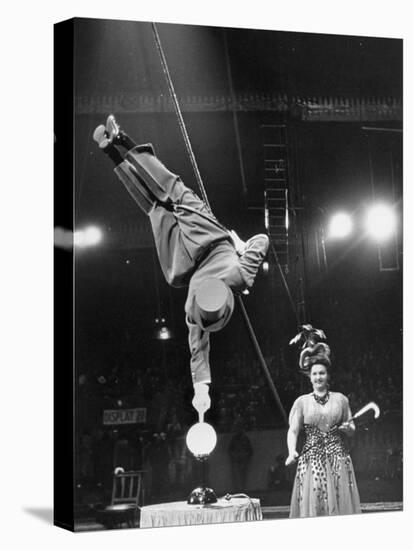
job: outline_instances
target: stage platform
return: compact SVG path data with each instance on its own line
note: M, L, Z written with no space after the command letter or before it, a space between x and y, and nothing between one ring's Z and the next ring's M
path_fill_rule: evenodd
M403 502L376 502L374 503L361 503L362 513L386 512L395 511L403 511ZM289 518L289 506L262 506L263 520L272 519Z
M370 503L361 503L362 513L377 513L384 512L403 511L403 502L370 502ZM263 520L280 519L288 518L289 514L289 506L263 506L262 508ZM89 531L93 531L104 530L103 526L99 524L92 518L85 518L76 523L76 532ZM138 524L136 528L140 528Z

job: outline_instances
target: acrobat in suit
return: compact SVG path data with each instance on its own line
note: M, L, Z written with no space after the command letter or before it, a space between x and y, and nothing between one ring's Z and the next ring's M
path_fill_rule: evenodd
M219 223L201 199L181 181L180 177L169 171L158 159L151 144L137 145L122 131L111 114L105 125L99 125L93 134L100 147L115 163L115 172L139 207L149 216L161 268L168 283L177 287L188 286L188 295L185 305L186 321L189 332L189 346L191 354L191 372L195 393L193 405L201 415L210 407L207 384L211 382L209 359L209 333L217 331L224 327L230 319L234 306L233 291L241 292L251 287L268 248L268 237L263 234L256 235L244 243L233 231L229 231ZM123 158L120 152L118 146L122 146L127 150Z

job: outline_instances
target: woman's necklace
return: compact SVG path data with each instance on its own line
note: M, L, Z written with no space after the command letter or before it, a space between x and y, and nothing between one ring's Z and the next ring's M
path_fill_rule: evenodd
M316 402L321 405L324 405L328 402L329 398L329 391L327 391L323 396L319 396L314 393L312 394Z

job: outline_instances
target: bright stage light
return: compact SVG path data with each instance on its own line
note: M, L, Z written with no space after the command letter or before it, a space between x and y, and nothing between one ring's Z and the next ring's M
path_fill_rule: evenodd
M158 334L158 338L162 340L167 340L171 338L171 334L169 330L166 326L164 326L160 328Z
M88 244L93 245L97 244L101 241L102 237L102 231L98 228L94 226L90 226L92 227L87 228L85 232L86 236L86 241L87 239Z
M93 246L99 243L102 239L102 231L98 227L94 226L90 226L88 227L74 232L74 243L76 247L86 247Z
M168 340L172 338L174 336L170 328L167 326L165 318L157 318L159 317L155 318L155 329L153 335L156 339L163 340Z
M396 227L396 217L394 211L391 207L384 204L377 204L369 209L366 220L366 227L369 234L378 241L384 241L392 235L394 234Z
M84 245L84 231L80 230L78 230L73 233L73 241L75 246L78 247L83 247Z
M328 236L332 238L343 238L349 235L352 231L353 226L351 217L347 214L343 212L335 214L331 219L328 230Z
M200 457L207 456L212 452L216 445L217 441L217 435L213 427L209 424L205 422L198 422L191 427L188 432L186 438L186 443L188 448L195 457Z

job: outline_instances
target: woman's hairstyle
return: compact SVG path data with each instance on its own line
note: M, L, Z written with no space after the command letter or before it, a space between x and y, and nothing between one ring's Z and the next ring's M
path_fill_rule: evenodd
M325 332L320 329L313 328L311 324L301 325L301 330L289 343L290 345L295 344L302 344L299 360L299 368L305 375L309 376L313 365L318 364L324 365L328 369L330 368L331 364L330 356L331 352L329 345L321 340L326 340Z

